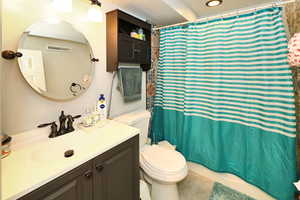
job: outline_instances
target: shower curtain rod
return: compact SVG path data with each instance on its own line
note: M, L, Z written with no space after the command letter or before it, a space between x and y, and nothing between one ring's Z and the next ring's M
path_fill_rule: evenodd
M156 27L153 28L154 32L155 30L159 30L165 28L166 28L183 25L190 23L204 21L206 21L214 19L221 17L223 17L222 18L231 16L236 14L237 15L248 12L271 7L280 6L291 3L294 3L295 1L296 0L291 0L283 1L279 0L278 2L274 2L266 5L254 8L246 9L242 9L219 15L212 16L208 17L199 18L199 19L193 21L189 21L180 23L178 23L171 25Z

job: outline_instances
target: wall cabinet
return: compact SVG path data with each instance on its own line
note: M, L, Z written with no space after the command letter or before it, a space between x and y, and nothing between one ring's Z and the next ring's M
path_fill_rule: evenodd
M137 136L102 154L88 162L82 165L62 176L56 179L23 197L19 200L121 200L139 200L139 140Z
M131 63L140 64L144 71L150 69L151 63L151 25L145 22L123 12L119 10L115 10L110 12L106 13L107 39L107 71L110 72L116 71L120 63ZM141 40L133 38L130 35L131 31L142 28L145 35L145 40Z

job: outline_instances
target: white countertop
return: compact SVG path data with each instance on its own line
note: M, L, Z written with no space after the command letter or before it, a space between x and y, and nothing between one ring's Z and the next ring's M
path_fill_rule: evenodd
M75 168L127 140L139 134L140 130L114 121L107 120L107 123L101 128L97 127L79 130L59 137L50 139L46 137L39 140L31 139L31 142L19 146L19 148L14 148L11 154L7 157L1 160L1 188L1 200L14 200L25 195L56 178ZM74 155L69 158L64 158L64 152L70 149L74 149ZM49 131L49 129L43 129L42 132ZM40 130L35 130L35 135ZM22 137L27 134L22 134Z

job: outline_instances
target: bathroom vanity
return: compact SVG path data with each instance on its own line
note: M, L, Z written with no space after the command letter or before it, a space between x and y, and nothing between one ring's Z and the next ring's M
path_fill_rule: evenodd
M103 121L91 128L83 128L74 131L73 125L74 119L78 117L70 115L66 116L62 113L60 119L60 126L59 130L52 118L45 124L40 124L40 128L15 135L13 137L10 155L1 160L1 184L0 200L6 200L123 200L139 200L139 130L111 120ZM21 36L18 49L18 59L19 69L24 79L35 92L49 100L58 101L69 101L79 97L89 89L95 74L95 63L100 60L95 58L90 44L87 38L70 23L60 20L54 23L47 20L41 20L26 28ZM146 41L138 40L130 40L135 46L134 52L138 63L151 55L149 50L150 44L150 25L143 27L147 36ZM95 113L90 110L90 105L77 104L76 107L87 106L88 114ZM127 14L119 14L125 19ZM150 63L140 62L145 65ZM143 51L139 53L141 46ZM66 124L68 118L67 126L61 126ZM31 117L29 112L28 117Z
M73 133L56 138L43 140L37 144L27 144L19 149L14 150L10 156L2 160L2 184L2 200L9 200L17 199L24 200L116 200L120 199L125 200L139 200L139 130L113 121L108 120L106 125L101 128L95 128L84 130L78 130ZM63 157L65 150L74 149L74 155L67 158Z

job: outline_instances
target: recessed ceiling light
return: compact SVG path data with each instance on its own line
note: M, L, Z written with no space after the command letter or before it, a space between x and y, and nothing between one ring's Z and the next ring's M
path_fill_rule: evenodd
M206 6L211 7L213 7L218 6L222 4L223 0L210 0L206 2Z

